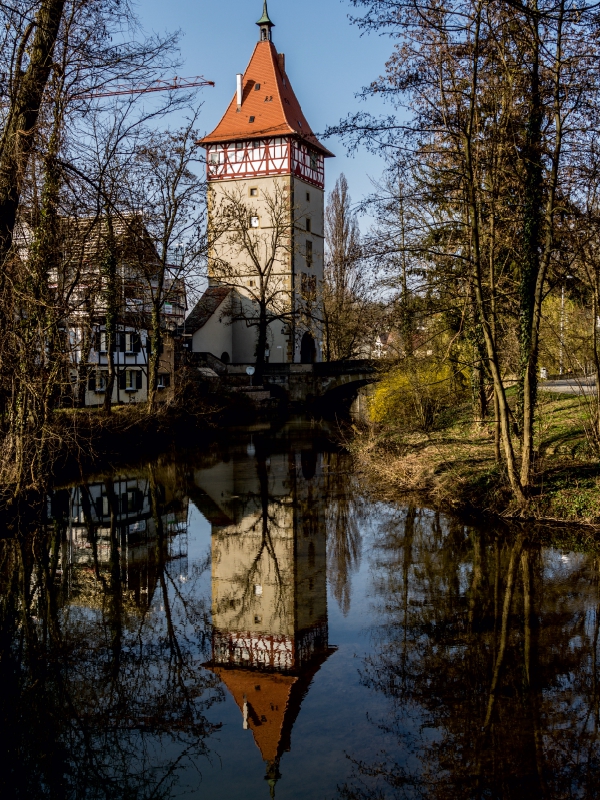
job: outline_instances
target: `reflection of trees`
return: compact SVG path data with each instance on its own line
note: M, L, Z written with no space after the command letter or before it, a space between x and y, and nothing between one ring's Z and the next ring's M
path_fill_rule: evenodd
M364 683L389 698L389 716L377 722L400 743L400 758L383 752L375 763L355 763L355 779L339 791L344 798L423 797L432 798L485 797L596 798L600 777L599 710L597 657L600 598L597 560L583 556L563 556L527 540L523 533L503 537L471 530L425 511L408 510L389 515L376 555L378 608L383 623L374 631L374 654L366 660L362 676Z
M69 560L66 519L55 521L49 530L44 524L15 538L0 542L0 682L0 709L2 729L9 732L0 764L0 793L6 797L116 797L157 798L169 796L183 768L207 753L206 738L211 729L204 716L207 706L223 695L214 676L198 668L205 658L207 608L194 589L195 579L181 585L172 573L158 499L159 487L150 469L150 494L155 528L153 569L156 589L146 608L134 603L124 588L121 543L116 523L117 503L111 480L105 483L110 513L108 561L101 562L98 555L98 531L91 519L89 497L83 505L90 548L90 563L75 568Z
M349 455L339 452L324 453L325 483L324 496L326 500L327 560L328 578L334 595L343 613L347 614L350 608L351 586L351 574L360 567L361 547L361 537L358 525L359 517L359 497L351 475L351 463Z

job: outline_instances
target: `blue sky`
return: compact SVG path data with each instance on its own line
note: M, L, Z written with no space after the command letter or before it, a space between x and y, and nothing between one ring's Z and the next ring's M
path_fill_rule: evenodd
M301 3L284 0L269 0L269 14L274 23L273 40L278 51L286 54L286 70L306 116L315 132L320 132L350 112L362 108L376 112L384 110L381 102L371 100L365 103L354 96L358 91L381 73L392 46L390 39L374 36L361 36L358 28L350 23L348 16L352 9L348 0L305 0ZM208 131L215 127L235 91L235 74L244 71L258 37L256 22L262 11L262 0L144 0L137 5L140 20L146 31L162 32L182 29L181 50L184 64L179 71L182 76L203 75L216 83L215 88L203 88L199 94L204 103L200 126ZM376 156L363 152L348 156L341 142L330 139L325 143L337 156L326 163L326 190L331 190L339 173L345 172L354 202L370 192L369 176L379 178L384 163Z

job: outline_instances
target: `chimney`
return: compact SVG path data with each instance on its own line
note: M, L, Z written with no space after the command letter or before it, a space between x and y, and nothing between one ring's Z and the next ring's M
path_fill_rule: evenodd
M285 56L283 53L279 53L278 56L278 63L281 75L284 76L285 74Z
M236 76L237 86L237 111L241 110L243 94L243 75L238 73Z

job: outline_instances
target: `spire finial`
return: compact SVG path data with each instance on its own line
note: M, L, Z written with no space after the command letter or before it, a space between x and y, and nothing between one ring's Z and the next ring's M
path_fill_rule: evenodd
M259 41L271 41L271 29L275 26L269 17L267 5L267 0L263 0L263 12L262 16L256 24L260 27L260 37Z
M277 781L281 778L281 774L279 770L279 759L278 757L273 761L268 763L265 779L268 783L271 800L274 800L275 796L275 789Z

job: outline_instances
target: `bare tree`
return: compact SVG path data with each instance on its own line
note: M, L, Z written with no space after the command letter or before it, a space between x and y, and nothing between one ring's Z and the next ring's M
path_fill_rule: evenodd
M342 173L329 196L325 212L326 256L324 270L322 306L326 361L356 358L363 353L369 334L373 308L367 276L367 262L362 251L358 223L355 212L353 212L346 177Z
M208 275L216 282L234 290L229 310L232 322L242 322L250 328L256 328L256 378L261 380L264 369L268 327L276 321L290 324L299 310L293 284L292 260L293 250L292 233L294 214L288 194L282 184L276 184L272 192L263 192L261 209L246 200L238 188L224 190L217 206L210 209L214 238L219 237L219 247L211 250Z

